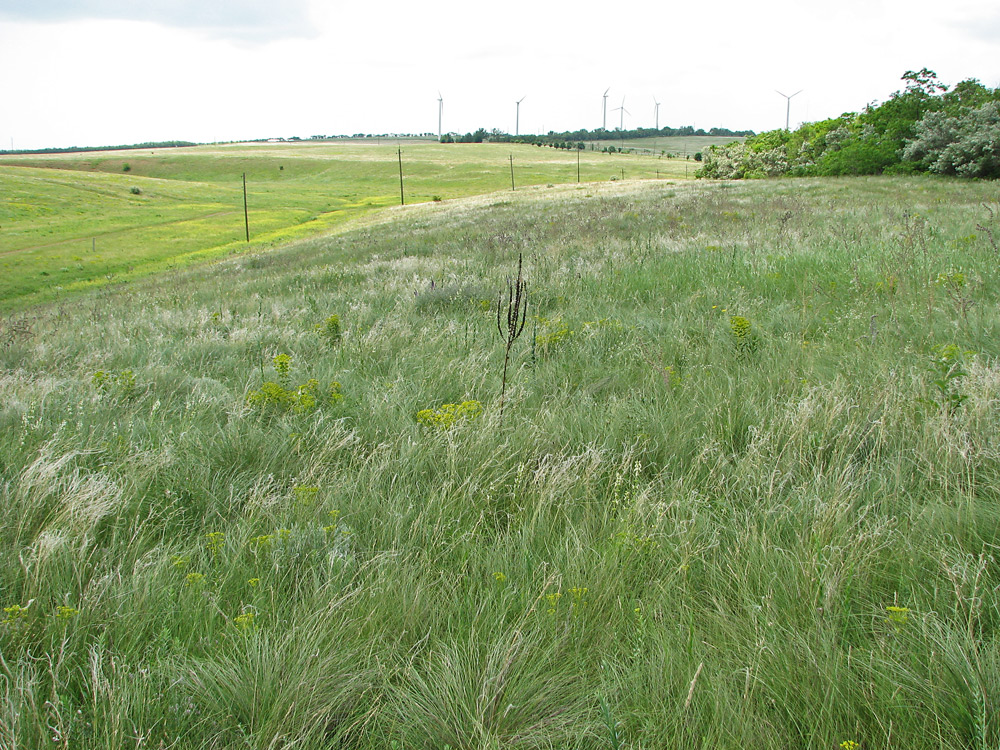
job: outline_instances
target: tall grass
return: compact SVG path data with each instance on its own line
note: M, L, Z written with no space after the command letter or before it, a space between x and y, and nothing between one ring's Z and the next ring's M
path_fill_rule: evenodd
M739 184L589 186L407 211L394 221L86 298L74 307L41 308L0 353L0 504L0 743L7 747L524 748L731 747L993 748L1000 740L997 721L1000 443L996 256L980 231L994 186L929 180L873 179ZM499 412L504 351L491 306L523 253L532 319L513 350L503 420ZM419 425L417 411L475 399L484 411L443 429ZM291 392L311 378L318 382L317 403L247 401L269 381ZM322 324L335 313L343 326L340 339L322 336ZM335 380L343 400L323 396ZM952 362L963 374L942 380Z

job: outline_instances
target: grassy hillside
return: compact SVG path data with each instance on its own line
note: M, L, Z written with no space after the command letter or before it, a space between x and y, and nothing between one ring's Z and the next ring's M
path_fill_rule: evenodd
M993 185L874 179L723 184L605 183L405 208L369 226L83 298L1 323L0 428L0 743L6 747L167 748L845 748L990 748L998 746L1000 515L997 223L982 205L996 198ZM504 356L493 307L521 255L528 287L528 324L513 346L505 410L498 405Z
M285 144L255 144L6 157L0 161L0 310L66 297L68 293L159 272L322 233L376 209L396 205L400 202L397 144L374 141ZM405 200L417 203L511 189L510 156L514 157L515 187L577 182L577 154L520 145L408 143L402 143ZM684 166L668 160L585 152L580 158L580 177L582 181L686 176ZM251 244L245 241L242 174L247 173Z

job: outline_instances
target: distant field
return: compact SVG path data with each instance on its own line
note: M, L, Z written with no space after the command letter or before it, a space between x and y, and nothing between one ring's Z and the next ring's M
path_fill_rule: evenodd
M679 158L692 157L696 153L703 151L711 146L731 143L735 141L743 141L743 137L725 136L680 136L672 137L620 139L611 138L593 142L595 147L599 148L607 146L623 147L657 155L664 153ZM590 148L592 142L588 142L586 147Z
M71 292L326 232L372 210L400 204L397 141L369 139L360 141L248 144L49 155L8 156L0 160L0 309L16 309L35 302L55 299ZM577 152L510 144L439 144L435 142L403 142L404 196L408 204L510 190L512 155L516 188L577 182ZM618 179L679 178L693 176L693 169L680 161L633 155L612 155L588 151L579 154L579 179L585 182ZM245 243L242 174L246 173L251 244Z

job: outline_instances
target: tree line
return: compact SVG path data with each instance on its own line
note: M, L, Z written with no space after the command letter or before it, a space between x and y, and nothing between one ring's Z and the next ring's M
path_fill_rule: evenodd
M753 130L736 130L714 127L707 131L703 129L695 129L692 125L678 128L668 127L659 128L639 128L628 130L599 128L592 131L585 129L559 132L551 131L544 135L535 134L513 135L495 128L489 131L484 128L462 135L455 133L446 133L441 136L441 143L480 143L484 141L538 145L573 144L604 140L610 140L689 136L744 137L754 135Z
M148 142L137 144L109 146L85 147L74 146L70 147L49 148L26 150L10 150L0 151L0 154L46 154L77 153L95 151L108 151L166 148L175 147L185 147L199 145L193 142L173 140L175 141Z

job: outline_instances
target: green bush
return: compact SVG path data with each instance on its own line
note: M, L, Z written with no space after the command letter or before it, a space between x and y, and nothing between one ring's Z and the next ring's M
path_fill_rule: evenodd
M930 171L939 174L981 178L1000 178L1000 103L989 102L978 108L964 111L951 117L944 111L928 112L916 126L916 137L904 149L903 160L917 164Z

